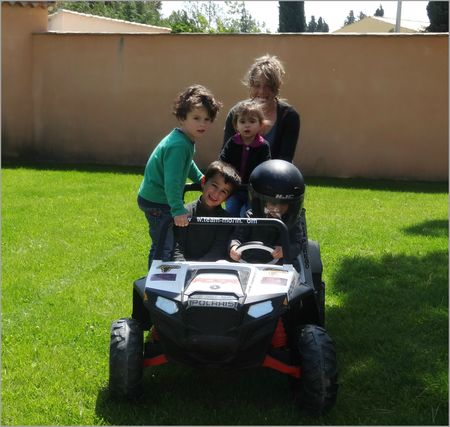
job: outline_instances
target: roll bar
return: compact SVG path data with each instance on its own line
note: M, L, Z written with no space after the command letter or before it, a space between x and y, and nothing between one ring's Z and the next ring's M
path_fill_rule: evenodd
M189 220L189 226L208 225L231 226L259 227L266 226L275 226L280 231L281 245L283 249L284 259L290 259L289 242L289 236L287 227L281 220L272 218L248 218L226 217L191 217ZM154 259L161 260L165 241L169 226L173 226L173 218L166 218L162 225L160 237L155 251L155 255Z

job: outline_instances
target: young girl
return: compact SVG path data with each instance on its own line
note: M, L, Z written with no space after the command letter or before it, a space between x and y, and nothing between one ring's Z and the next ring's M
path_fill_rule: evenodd
M139 189L137 201L139 207L144 213L149 224L149 233L152 242L148 259L148 268L150 268L156 246L159 239L161 223L169 216L173 217L175 226L184 227L188 225L188 216L183 201L183 192L187 176L194 182L200 182L203 175L193 160L195 149L195 144L203 139L211 124L215 119L220 107L220 102L216 101L210 91L201 85L193 85L178 95L174 104L173 113L178 120L180 126L173 130L156 146L149 159L145 168L144 176ZM173 248L173 232L169 228L164 246L163 262L171 259Z
M233 118L233 126L237 133L230 138L224 145L220 154L219 159L232 165L239 172L243 184L247 184L250 174L256 166L271 158L269 144L260 134L266 124L261 105L254 101L242 101L237 106ZM239 190L226 201L226 209L232 217L243 217L248 207L248 194L246 190Z

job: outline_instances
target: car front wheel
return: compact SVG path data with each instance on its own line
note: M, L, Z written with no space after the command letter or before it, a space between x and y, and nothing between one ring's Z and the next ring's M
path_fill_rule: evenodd
M293 379L292 382L295 400L301 409L313 415L320 415L326 412L332 408L336 402L338 386L337 379L337 366L335 348L332 340L327 333L324 328L314 325L302 325L297 334L297 347L293 351L294 359L295 363L300 365L301 375L299 379Z
M110 337L109 381L109 388L112 395L119 398L134 398L141 394L142 390L143 366L143 331L139 322L133 319L122 318L112 323Z

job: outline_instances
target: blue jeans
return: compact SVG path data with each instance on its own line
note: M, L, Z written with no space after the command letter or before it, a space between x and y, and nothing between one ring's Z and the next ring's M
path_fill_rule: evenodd
M233 217L245 217L245 212L249 209L248 196L247 191L236 191L233 195L226 200L225 204L227 212Z
M172 217L169 205L151 202L139 196L138 195L137 202L139 207L144 213L149 225L149 234L151 241L151 245L148 257L148 270L150 269L158 243L161 231L161 225L164 220L169 217ZM165 238L163 253L163 257L162 261L171 261L174 244L173 228L169 227L167 231L166 240Z

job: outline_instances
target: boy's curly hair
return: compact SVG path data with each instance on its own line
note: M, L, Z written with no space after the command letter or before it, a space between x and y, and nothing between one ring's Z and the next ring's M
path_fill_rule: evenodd
M201 85L196 84L191 86L190 86L177 96L174 102L173 113L178 119L182 120L186 119L188 113L195 108L204 107L207 111L212 123L214 121L219 110L222 105L219 101L215 100L214 96L208 89Z
M223 177L226 184L230 184L232 188L230 196L234 192L241 183L241 179L238 173L235 168L231 165L227 163L220 160L216 160L209 164L205 173L205 177L204 181L205 183L214 176L218 174Z

